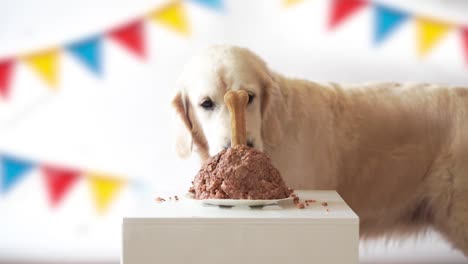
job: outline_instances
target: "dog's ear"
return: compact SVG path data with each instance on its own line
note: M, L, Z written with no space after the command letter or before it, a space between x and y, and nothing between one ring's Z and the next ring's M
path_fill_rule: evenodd
M182 158L188 158L194 149L199 154L202 161L208 159L209 155L207 141L200 127L198 120L196 118L190 102L183 92L178 92L171 103L175 109L177 114L176 137L176 153Z
M284 134L284 128L282 122L287 115L287 110L284 97L281 92L279 85L275 79L271 74L264 82L263 87L262 99L261 103L262 123L262 137L266 144L273 146L280 142Z
M191 134L192 128L192 123L189 117L188 108L187 102L182 92L178 92L172 101L172 106L175 108L177 116L176 119L176 151L179 156L184 159L188 158L191 154L193 146L193 139Z

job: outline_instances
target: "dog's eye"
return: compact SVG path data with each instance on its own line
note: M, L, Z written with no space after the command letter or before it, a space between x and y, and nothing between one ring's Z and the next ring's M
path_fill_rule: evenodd
M249 98L248 99L248 104L251 104L255 97L255 94L251 93L248 93Z
M203 100L200 104L200 106L207 110L211 110L214 106L214 104L211 99L207 98Z

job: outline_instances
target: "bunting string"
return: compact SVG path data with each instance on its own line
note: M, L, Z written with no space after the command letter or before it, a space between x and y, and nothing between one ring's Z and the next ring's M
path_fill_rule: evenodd
M386 5L368 0L330 0L330 6L328 20L328 30L332 31L339 27L365 7L371 8L373 13L373 41L377 46L382 44L386 40L401 26L408 20L413 19L416 23L416 51L420 58L426 57L441 41L450 32L454 30L460 32L464 56L468 64L468 25L456 25L436 19L416 14L391 6ZM305 0L284 0L283 2L286 7L295 5Z
M24 55L18 55L7 58L0 58L0 99L6 100L10 98L12 82L14 71L14 65L20 61L26 64L44 83L48 87L53 90L58 90L60 87L60 58L65 51L70 54L93 74L99 77L103 74L104 61L102 57L102 44L104 39L108 39L116 43L137 58L143 61L147 58L148 47L144 27L146 21L150 21L168 28L168 29L185 36L190 35L190 26L185 11L184 2L190 1L175 0L166 5L153 10L142 16L131 21L92 36L84 37L72 42L63 44L56 47L33 51ZM223 10L223 5L222 0L193 0L191 1L214 10Z
M29 175L32 170L39 170L43 179L45 189L48 197L49 203L52 208L58 207L75 184L81 179L87 180L96 210L100 214L106 213L113 200L115 200L121 189L129 185L143 185L140 182L111 174L81 169L72 168L60 165L35 161L25 158L9 154L0 153L0 194L6 195L16 186Z
M154 22L184 36L189 36L191 32L190 25L185 12L184 3L188 1L178 0L153 10L138 18L95 35L82 38L56 47L34 51L22 56L16 56L0 59L0 99L6 99L10 98L13 75L16 63L20 61L28 65L35 74L51 89L56 90L60 89L60 58L64 52L70 53L87 69L98 77L102 75L104 70L104 58L102 58L102 43L104 39L109 39L116 43L142 61L147 59L148 48L144 26L146 21ZM449 32L456 30L460 32L464 57L468 60L468 25L457 25L415 14L390 6L368 0L329 0L330 6L328 17L328 30L332 31L340 27L354 15L367 6L373 9L373 41L376 45L380 45L388 39L401 26L411 19L416 21L416 30L415 34L417 54L422 58L427 56ZM213 10L224 11L223 0L190 0L190 1ZM283 6L290 6L297 5L305 0L282 0Z

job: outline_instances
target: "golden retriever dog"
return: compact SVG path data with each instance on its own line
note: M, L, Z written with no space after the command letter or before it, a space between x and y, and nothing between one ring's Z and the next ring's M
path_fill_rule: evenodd
M177 148L179 156L186 157L193 151L197 152L203 160L229 146L231 134L229 112L223 101L224 94L229 90L246 90L249 94L249 102L246 111L248 144L268 154L290 187L297 189L327 189L336 190L360 217L360 230L362 238L396 234L411 234L432 227L438 231L468 257L468 88L420 84L379 83L360 85L323 84L285 77L270 70L260 58L246 49L230 46L213 46L193 58L182 71L178 84L178 92L173 100L180 124L177 139Z

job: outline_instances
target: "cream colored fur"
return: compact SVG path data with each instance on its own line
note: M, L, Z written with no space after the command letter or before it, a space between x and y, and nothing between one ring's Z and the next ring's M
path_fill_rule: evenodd
M371 237L396 234L409 234L423 231L429 227L435 228L456 247L468 255L468 88L421 84L378 83L359 85L323 84L288 78L270 71L262 60L248 50L230 46L214 46L195 57L183 71L179 83L179 91L173 102L183 126L178 142L179 153L187 157L193 145L203 160L221 150L225 141L230 138L229 115L222 99L227 90L245 89L256 94L253 103L247 108L247 130L256 147L266 152L280 171L289 186L296 189L336 189L339 193L359 216L361 237ZM213 98L218 108L210 113L199 106L199 102L205 95Z

